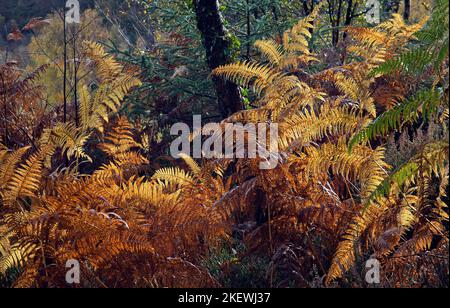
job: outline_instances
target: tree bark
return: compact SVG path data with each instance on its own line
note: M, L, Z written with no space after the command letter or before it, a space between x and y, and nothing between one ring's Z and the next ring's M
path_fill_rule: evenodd
M347 9L346 14L345 21L344 25L346 26L350 26L352 22L354 11L353 0L347 0Z
M198 28L202 35L204 47L206 51L207 61L210 69L213 70L218 67L232 62L232 41L227 37L221 14L219 8L219 4L218 0L193 0L196 15ZM238 111L243 110L243 104L241 98L241 94L238 86L233 83L226 81L221 78L217 78L213 77L213 81L218 99L221 114L225 118Z
M408 21L410 17L411 5L411 1L409 0L405 0L404 3L404 10L403 17L405 21Z

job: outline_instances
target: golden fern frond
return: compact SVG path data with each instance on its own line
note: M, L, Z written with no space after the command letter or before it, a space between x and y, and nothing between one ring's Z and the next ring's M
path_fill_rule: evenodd
M3 162L4 158L7 157L8 153L8 151L7 147L0 143L0 167Z
M144 157L140 154L136 152L128 152L120 154L119 154L115 156L114 162L119 166L123 168L125 168L129 171L133 170L133 168L136 172L140 167L141 166L149 163L149 161Z
M416 255L423 252L430 250L432 246L432 242L435 234L431 229L425 226L421 226L418 230L414 230L412 237L400 244L398 248L394 252L392 256L393 262L398 261L407 260Z
M110 83L100 85L99 87L94 95L94 99L92 103L92 113L89 119L89 127L98 129L103 132L102 120L108 123L109 119L109 112L117 112L117 111L126 95L129 94L132 88L140 86L143 83L138 79L127 75L123 76L121 75L116 78Z
M195 183L194 177L189 173L183 170L178 168L169 167L167 168L163 168L156 171L152 178L152 179L160 181L165 181L178 185L182 187L188 184L192 184Z
M399 13L394 13L390 19L378 25L376 29L382 30L387 32L393 39L398 39L400 35L402 38L407 40L411 39L416 32L422 29L427 22L429 18L428 16L423 17L418 23L410 25L405 24L403 17Z
M358 84L356 82L353 78L349 77L346 76L341 73L337 73L336 75L335 73L335 82L337 86L342 93L346 95L353 100L356 101L358 100L359 88Z
M352 103L358 105L361 112L366 111L373 117L376 117L376 108L374 100L371 95L372 95L370 88L372 83L374 82L374 79L366 77L368 71L364 68L359 68L354 71L352 76L346 76L340 72L335 73L333 77L335 83L340 92L353 101Z
M91 158L86 154L84 150L84 146L88 139L90 138L91 134L90 132L77 128L74 123L58 123L54 128L45 130L40 140L41 144L52 144L57 147L61 148L63 153L66 153L67 158L69 159L73 157L80 159L80 158L85 159L91 162Z
M346 144L346 138L340 138L336 144L328 142L317 148L313 147L306 148L308 163L308 168L309 172L316 176L323 174L327 174L329 169L336 175L340 175L346 179L354 182L359 181L361 186L360 196L364 203L385 179L387 170L391 167L384 161L384 155L385 149L380 147L373 150L368 147L360 147L349 153Z
M0 225L0 256L4 256L7 255L8 251L10 250L11 246L10 238L16 235L14 231L13 231L6 225Z
M378 48L386 46L389 39L386 34L375 29L366 28L362 27L347 27L345 31L353 38L359 42L359 43L368 48Z
M23 147L17 150L10 154L6 154L6 157L0 167L0 188L2 188L2 192L5 187L11 178L13 176L16 169L16 165L20 162L22 158L25 154L30 148L28 145L27 147Z
M121 187L117 187L114 191L115 196L120 196L124 203L130 204L128 203L131 201L137 200L141 202L145 202L145 207L149 204L156 206L172 205L178 202L180 190L173 193L167 194L164 192L165 186L158 183L145 181L144 177L138 179L131 179Z
M420 152L395 170L391 175L385 177L385 179L376 186L367 200L367 204L390 193L391 191L391 187L393 187L397 190L404 186L407 187L416 181L419 175L430 177L434 175L440 178L441 171L446 169L446 164L448 163L449 145L447 141L434 141L424 145Z
M254 43L255 47L259 49L264 56L268 59L273 66L278 67L283 59L283 53L282 46L281 46L274 41L272 40L259 40Z
M281 60L279 65L279 69L282 70L289 70L293 69L293 70L297 69L299 65L305 65L311 62L317 62L319 61L316 57L311 54L306 54L298 55L294 53L286 53Z
M426 174L430 175L433 173L437 175L444 166L448 156L448 142L433 142L425 146L423 151L414 159L407 163L408 167L413 162L421 166L416 168L401 168L392 175L386 180L382 180L386 173L385 167L381 165L383 158L381 152L374 156L372 167L370 167L370 160L364 167L365 175L362 176L370 179L365 184L366 188L364 203L368 204L360 215L354 218L352 223L343 238L338 247L327 277L327 283L339 277L352 266L355 260L355 246L358 240L369 225L377 221L382 221L382 215L385 210L393 208L391 197L399 194L402 196L400 200L401 205L395 205L407 210L400 211L396 218L398 223L405 228L410 228L412 224L416 219L414 216L418 214L418 209L413 207L414 203L420 204L419 200L422 196L415 197L403 196L399 191L405 183L413 183L416 173L420 170L421 175ZM420 226L419 231L408 241L399 248L395 254L397 257L401 257L404 252L413 253L426 250L430 248L433 234L440 235L444 234L445 229L440 221L426 219L425 229ZM383 193L379 192L380 188L391 182L395 182L395 190L391 189L387 190L383 188ZM380 169L376 172L370 171L373 167ZM444 215L444 219L449 216ZM376 198L372 197L375 193Z
M369 49L363 46L359 45L353 45L348 47L348 51L358 57L360 57L368 63L369 63L373 66L377 66L385 62L388 55L387 49L382 47L375 49Z
M361 196L363 203L367 202L372 194L384 180L390 167L385 161L385 148L381 147L377 147L367 158L366 163L361 173Z
M106 135L105 139L107 142L99 143L98 148L113 158L117 158L122 155L127 153L134 148L142 148L142 145L135 141L133 137L132 126L130 122L124 117L120 117L117 122L113 129Z
M377 206L372 206L360 213L356 213L356 214L347 230L339 243L335 253L330 267L325 280L325 284L328 285L332 281L341 277L349 269L353 266L356 259L356 254L358 250L358 241L363 233L371 223L377 220L381 216L384 211L390 207L390 200L386 198L378 200Z
M87 56L93 61L96 71L96 73L100 80L100 84L92 96L86 86L80 90L80 103L79 108L81 124L84 130L91 128L99 129L102 133L103 129L103 125L102 121L108 122L109 118L109 111L116 112L124 98L130 92L132 88L140 86L142 84L140 80L133 75L136 75L132 72L124 70L123 66L116 61L113 56L107 54L99 43L85 41L83 45L86 51Z
M314 110L310 111L306 109L304 112L291 115L286 118L279 126L279 145L280 149L288 149L292 144L302 145L306 145L313 141L317 141L327 136L348 134L352 132L358 127L360 120L355 110L347 107L340 107L332 108L326 104L320 108L318 115Z
M246 62L238 62L238 63L221 66L215 69L212 74L215 76L222 77L226 78L226 79L242 86L246 88L252 88L257 94L261 94L272 82L283 75L272 68L262 65L258 63Z
M92 109L92 102L91 100L92 98L87 86L83 85L79 91L79 114L81 127L85 130L89 129L87 128L98 126L94 124L96 123L90 123L91 119Z
M308 55L310 54L309 48L309 44L308 40L312 37L310 30L315 28L313 22L317 17L324 3L322 1L320 4L316 5L312 12L306 17L301 20L289 30L284 33L283 40L284 50L291 52L299 52Z
M234 122L246 124L247 123L261 123L266 122L269 118L270 120L271 110L262 108L258 108L260 109L254 109L242 111L236 113L231 116L227 119L226 118L226 122L232 123Z
M109 80L114 78L118 76L123 70L123 66L116 61L113 56L107 54L104 49L102 45L98 43L89 41L84 41L83 46L87 55L91 60L95 62L96 74L101 80Z
M307 105L313 108L317 102L324 102L326 94L309 86L306 82L302 82L295 76L283 76L267 89L265 94L261 101L261 103L265 109L270 109L272 112L272 119L277 121L280 114L284 117L284 113L291 113L292 110L300 110Z
M120 106L121 102L130 91L132 88L140 86L142 84L140 80L136 78L127 75L116 78L109 88L109 95L104 99L103 103L107 106L113 111L116 112L118 107Z
M74 247L76 249L71 250L71 255L66 256L69 258L82 259L86 259L95 271L103 265L108 263L116 257L125 254L147 254L150 256L155 256L155 250L145 236L136 235L129 232L126 232L121 234L109 234L105 236L94 235L75 240Z
M47 156L51 156L54 151L54 147L50 145L40 149L37 153L31 155L29 159L16 170L11 178L8 182L4 196L5 204L12 205L18 198L25 197L33 197L39 188L43 170L43 162Z
M28 260L32 259L36 253L37 245L32 243L28 243L24 245L17 244L13 246L8 252L5 256L0 256L0 273L5 274L7 270L12 269L18 269L24 266Z
M449 119L449 108L447 108L449 107L445 108L440 118L440 121L443 122L444 122Z
M104 98L108 95L109 84L100 84L96 91L92 94L90 112L88 119L86 122L89 128L94 128L99 129L100 132L103 132L103 122L109 122L109 110L107 106L103 102Z
M119 180L123 178L123 171L122 169L117 163L113 162L109 162L108 164L104 164L95 171L92 176L94 179L103 181L109 179L119 179Z
M194 176L199 176L201 172L201 168L200 167L194 159L190 156L183 153L180 153L179 155L185 162L189 167Z

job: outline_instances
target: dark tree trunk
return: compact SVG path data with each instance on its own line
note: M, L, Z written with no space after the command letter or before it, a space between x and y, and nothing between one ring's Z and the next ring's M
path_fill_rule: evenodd
M220 66L232 62L231 53L232 55L232 42L227 37L220 12L218 0L195 0L193 1L197 19L197 26L203 37L203 43L206 51L207 61L210 68L212 70ZM218 98L221 113L224 118L229 116L234 113L243 109L241 95L238 86L233 83L224 80L220 78L213 78L213 80Z
M247 8L247 14L246 18L247 28L247 40L246 49L247 49L246 53L247 61L250 61L251 55L251 42L250 44L251 36L251 19L250 0L246 0Z
M312 8L308 7L308 2L307 0L303 0L302 3L303 9L304 13L303 11L304 16L306 16L310 14L313 8L312 6L314 5L312 2L311 7Z
M339 42L340 36L340 31L339 26L340 28L341 23L343 4L344 0L338 0L337 2L335 1L328 0L328 13L330 22L332 29L332 44L333 46L337 46Z
M350 26L352 23L353 19L355 16L356 9L358 5L358 1L354 4L353 5L353 0L347 0L347 8L344 25L346 26ZM347 34L345 31L343 36L344 40L347 38Z
M63 108L63 122L66 123L67 121L67 29L66 18L66 14L65 10L62 11L63 17L63 25L64 29L63 36L64 41L63 43L64 47L63 56L64 60L63 79L63 95L64 99Z
M404 3L404 10L403 17L405 21L408 21L410 17L411 4L410 0L405 0Z
M346 14L345 21L344 25L346 26L350 26L352 22L354 12L353 7L353 0L347 0L347 9Z

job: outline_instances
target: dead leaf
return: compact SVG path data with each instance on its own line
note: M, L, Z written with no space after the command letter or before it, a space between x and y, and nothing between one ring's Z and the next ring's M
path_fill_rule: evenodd
M24 36L19 29L17 29L12 32L8 34L7 39L9 41L18 41L23 39L24 37Z
M40 17L35 17L37 18L33 18L23 27L22 31L31 30L37 27L44 25L48 25L50 24L50 20L48 19L43 19Z

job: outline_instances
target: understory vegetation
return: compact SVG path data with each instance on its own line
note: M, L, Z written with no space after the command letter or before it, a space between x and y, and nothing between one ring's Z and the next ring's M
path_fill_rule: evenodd
M62 34L61 12L54 11L44 19L34 19L11 32L0 67L0 287L279 287L448 287L449 272L448 203L449 149L448 0L436 0L420 18L405 20L405 14L385 10L380 24L370 25L356 13L366 9L347 0L340 3L355 14L347 24L340 24L332 4L305 0L302 14L293 14L295 1L275 1L274 11L262 1L228 1L219 8L224 32L222 56L217 56L217 42L210 45L198 12L205 12L201 1L131 1L126 8L98 1L96 7L84 9L78 30L67 26L67 37ZM224 127L231 123L278 123L277 166L269 170L260 169L261 158L214 158L194 159L190 156L170 157L170 126L178 121L190 124L195 113ZM81 268L81 284L71 285L66 281L67 260L78 260ZM366 261L376 258L381 266L379 284L371 285L366 280ZM129 30L125 24L136 24Z

